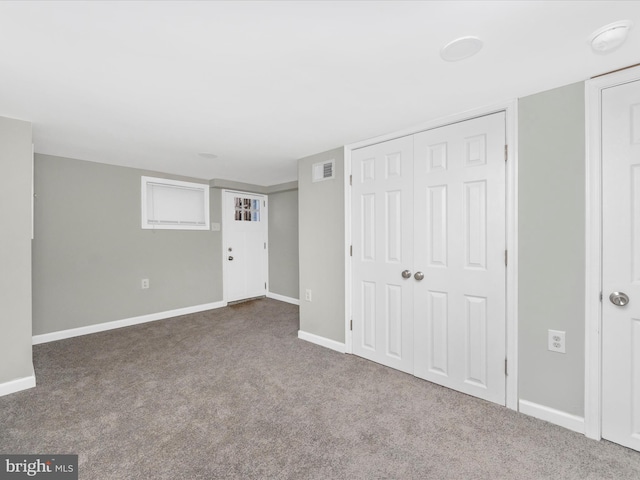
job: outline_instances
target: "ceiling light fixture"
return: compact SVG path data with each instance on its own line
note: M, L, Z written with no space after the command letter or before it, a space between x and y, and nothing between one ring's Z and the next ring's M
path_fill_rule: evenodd
M198 153L198 157L199 156L202 158L211 160L217 158L218 156L214 154L210 153L206 153L202 152L204 153Z
M454 40L445 45L440 51L440 55L443 60L451 62L462 60L470 57L478 53L483 48L483 42L478 37L472 36L466 36Z
M606 54L616 49L624 43L627 38L632 22L628 20L623 20L606 25L595 31L589 38L589 42L594 52L601 54Z

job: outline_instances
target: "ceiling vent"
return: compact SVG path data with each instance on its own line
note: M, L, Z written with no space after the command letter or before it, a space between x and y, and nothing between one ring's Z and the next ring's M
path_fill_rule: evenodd
M335 160L331 160L329 161L316 163L312 165L312 182L317 182L335 178Z

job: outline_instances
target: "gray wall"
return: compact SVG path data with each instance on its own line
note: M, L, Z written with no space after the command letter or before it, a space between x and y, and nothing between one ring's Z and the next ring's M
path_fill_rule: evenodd
M299 266L298 257L299 253L298 242L298 189L269 194L269 226L269 292L296 299L299 299Z
M345 308L345 270L344 259L345 249L344 212L344 152L343 147L301 159L298 163L299 213L300 309L300 330L339 342L344 342ZM311 182L311 167L314 163L335 159L335 178L315 183ZM312 289L312 302L306 302L305 297L305 289Z
M585 252L585 142L584 83L578 83L520 99L519 104L519 365L519 384L520 398L579 416L584 415L584 360L585 324L584 310ZM566 331L566 354L550 352L547 348L547 329Z
M32 328L31 293L31 238L32 134L31 123L0 117L0 226L0 306L0 384L21 378L33 375L31 332Z
M584 415L584 288L585 182L584 83L579 83L519 99L519 380L520 398L579 416ZM300 330L344 342L344 264L343 193L342 180L343 158L342 148L299 160ZM338 177L333 181L311 183L311 164L335 158ZM549 329L566 331L566 354L551 353L547 348L547 333ZM308 287L313 290L313 302L304 301L304 292Z
M221 248L221 232L166 230L142 230L141 225L140 201L141 175L200 181L135 169L43 155L36 155L35 170L35 190L37 195L35 213L36 238L33 243L33 334L41 334L175 309L222 301ZM150 278L150 289L141 290L141 278ZM212 194L213 212L219 204L219 198Z

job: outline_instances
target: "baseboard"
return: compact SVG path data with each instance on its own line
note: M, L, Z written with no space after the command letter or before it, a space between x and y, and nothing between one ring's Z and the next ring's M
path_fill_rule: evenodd
M105 331L135 325L160 320L203 311L224 307L228 304L225 301L217 302L182 308L124 319L81 327L33 336L32 341L34 345Z
M266 296L269 298L288 303L296 305L299 305L299 300L294 298L270 292L268 292Z
M519 411L524 414L555 424L576 432L583 434L585 433L585 422L583 417L576 416L563 411L558 410L545 406L524 400L519 400Z
M345 344L330 339L306 332L299 330L298 333L298 338L324 347L333 350L337 351L341 353L346 353Z
M31 376L16 379L11 381L0 384L0 396L8 395L14 393L24 390L32 388L36 386L35 372L30 375Z

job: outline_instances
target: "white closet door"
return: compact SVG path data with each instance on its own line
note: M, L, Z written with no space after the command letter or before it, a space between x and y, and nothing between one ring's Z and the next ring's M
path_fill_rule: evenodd
M505 367L506 326L505 301L506 276L505 253L505 113L498 113L415 134L414 193L415 201L414 268L424 274L424 278L414 283L414 372L416 376L471 395L504 405L506 384Z
M409 373L413 372L413 359L412 278L402 278L402 271L412 268L413 180L413 137L406 137L353 151L352 159L352 173L353 177L352 200L353 282L352 286L353 332L353 353L371 360Z
M602 114L603 208L602 212L603 238L603 250L602 350L602 437L636 450L640 450L640 80L605 90L602 94ZM621 296L610 298L615 291L628 296L628 304L614 304Z

